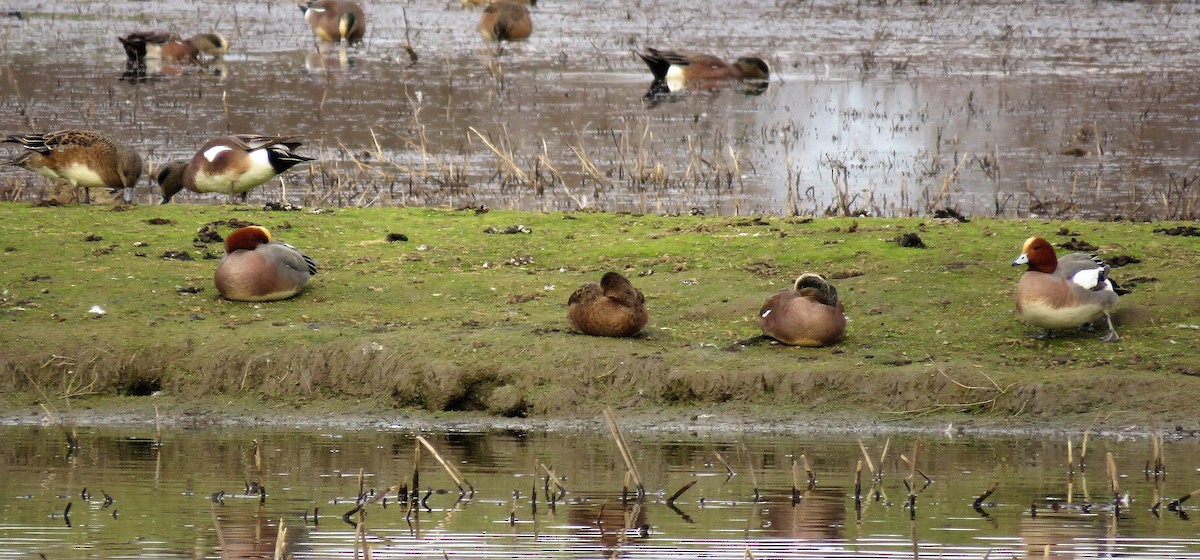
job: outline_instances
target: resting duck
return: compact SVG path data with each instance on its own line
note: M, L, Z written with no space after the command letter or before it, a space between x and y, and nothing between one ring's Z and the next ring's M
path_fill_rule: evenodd
M90 203L90 188L107 188L115 191L123 189L126 202L132 200L133 190L143 171L142 157L134 150L103 133L92 130L71 129L45 133L18 134L10 135L2 142L18 143L26 150L5 163L29 170L45 177L65 182L76 188L83 187L85 204Z
M524 5L509 1L498 1L488 5L481 17L477 28L485 41L508 41L523 40L529 38L532 33L533 28L531 16L528 8Z
M224 37L216 33L202 33L194 35L185 40L174 32L132 32L118 38L124 47L129 63L144 64L147 59L160 59L165 63L199 63L201 54L214 58L219 58L229 51L229 43Z
M294 138L242 134L222 137L209 141L188 161L175 161L162 166L155 178L162 190L162 203L169 203L172 196L184 189L199 193L224 193L230 195L242 195L298 164L315 159L296 154L292 151L303 144Z
M616 272L606 272L598 283L594 282L583 285L572 294L569 299L568 320L572 328L584 334L598 336L621 337L630 337L639 333L648 322L648 314L643 293L633 286L628 279Z
M1021 254L1012 262L1013 266L1025 264L1029 266L1019 281L1015 297L1016 309L1022 320L1047 330L1037 338L1049 338L1051 330L1077 327L1103 316L1110 330L1100 339L1108 343L1119 340L1108 311L1119 301L1112 282L1108 277L1109 267L1091 255L1083 253L1070 253L1059 259L1052 245L1044 239L1032 237L1024 242Z
M845 333L846 319L842 302L838 301L836 289L823 277L814 273L804 273L796 279L792 287L769 297L760 310L757 321L764 334L782 343L795 346L818 347L829 345L841 339Z
M217 289L225 299L240 301L271 301L289 298L302 290L308 279L318 271L315 261L291 245L274 240L266 228L259 226L250 226L235 230L224 239L226 253L219 262L214 278Z
M344 40L349 44L354 44L362 41L367 29L367 21L362 7L354 1L348 0L318 0L299 5L305 20L319 40L328 42L337 43Z
M711 88L720 85L721 81L752 80L768 81L771 69L763 59L756 57L742 57L730 64L715 56L703 54L686 55L671 51L664 51L648 48L646 53L634 52L647 64L653 75L655 84L664 84L669 92L678 92L686 89L689 83Z

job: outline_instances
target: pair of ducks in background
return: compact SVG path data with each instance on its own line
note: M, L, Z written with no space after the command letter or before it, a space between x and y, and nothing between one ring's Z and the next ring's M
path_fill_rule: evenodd
M231 135L213 139L200 148L190 159L170 162L161 167L155 177L162 191L162 203L168 203L175 194L185 189L199 193L223 193L231 196L242 195L300 163L314 160L293 151L303 144L294 138L256 135ZM124 201L131 202L134 188L143 173L143 161L138 152L118 142L106 134L92 130L63 130L54 132L9 135L4 141L21 145L25 150L7 163L68 184L77 189L83 189L85 203L90 203L90 188L104 188L124 192Z

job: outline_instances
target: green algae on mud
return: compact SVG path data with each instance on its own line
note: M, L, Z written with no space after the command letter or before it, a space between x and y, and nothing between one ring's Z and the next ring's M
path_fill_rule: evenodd
M371 408L482 412L497 416L591 415L603 404L630 411L724 405L893 419L927 415L1060 420L1105 415L1167 424L1200 412L1190 395L1200 388L1194 268L1200 253L1196 240L1153 232L1167 223L1060 221L723 217L451 211L444 209L341 209L319 212L267 212L259 209L184 205L134 207L123 212L99 207L34 208L4 203L0 235L0 389L12 395L3 406L61 405L88 395L170 395L177 402L230 394L272 405L328 399L367 402ZM1021 270L1009 266L1024 239L1036 233L1058 244L1077 238L1098 246L1101 257L1133 256L1138 261L1113 270L1115 279L1133 287L1115 314L1121 342L1106 345L1086 330L1038 343L1012 313L1012 291ZM322 267L303 294L281 302L250 304L220 300L210 279L222 245L198 240L199 227L231 220L259 223L315 258ZM759 340L754 315L763 300L806 270L832 277L851 317L846 340L828 349L787 348ZM638 339L604 339L573 334L566 329L566 300L573 289L609 270L623 271L646 295L652 322ZM903 233L918 233L927 249L905 248L893 241Z

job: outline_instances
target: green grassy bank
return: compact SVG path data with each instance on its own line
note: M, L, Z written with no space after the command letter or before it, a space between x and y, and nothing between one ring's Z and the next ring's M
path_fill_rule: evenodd
M0 228L0 403L7 411L103 396L166 395L178 402L224 395L263 405L264 411L327 399L371 409L475 410L501 416L594 415L601 405L632 411L731 403L774 411L887 418L958 414L1088 422L1098 414L1164 425L1198 417L1200 386L1200 298L1196 293L1200 239L1153 232L1179 224L848 218L764 218L450 211L442 209L338 209L327 212L274 212L225 206L54 207L2 204ZM1040 343L1012 312L1012 292L1022 270L1009 266L1025 238L1036 233L1058 245L1074 238L1096 245L1102 258L1131 257L1138 261L1115 269L1112 276L1135 290L1123 298L1115 318L1122 341L1107 345L1085 330ZM261 224L316 259L322 268L300 297L261 305L219 299L211 279L222 245L197 241L198 227L232 219ZM754 315L763 300L806 270L832 277L851 317L847 340L829 349L788 348L758 340ZM567 298L575 288L609 270L623 271L646 295L652 322L640 339L603 339L569 333L565 319ZM903 248L893 240L903 233L918 233L928 248ZM518 224L529 233L486 233ZM387 241L388 233L405 235L408 241Z

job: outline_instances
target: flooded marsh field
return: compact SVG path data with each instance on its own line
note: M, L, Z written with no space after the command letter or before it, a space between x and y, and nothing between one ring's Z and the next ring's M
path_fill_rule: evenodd
M908 215L949 207L969 215L1194 218L1200 206L1200 146L1190 141L1200 123L1196 26L1200 7L1193 3L1080 0L1061 2L801 2L541 1L533 8L534 34L528 41L489 46L474 31L481 11L453 2L363 2L370 24L364 44L347 50L316 46L297 6L289 2L172 2L109 1L8 7L21 15L0 18L0 130L8 133L89 127L107 131L142 152L151 173L166 161L189 156L210 138L230 133L298 135L307 142L300 152L318 159L251 193L256 201L285 199L305 205L473 205L530 210L595 209L642 212ZM645 99L651 74L633 52L650 47L709 53L729 59L755 54L768 62L774 75L765 89L732 88ZM116 35L146 29L223 33L233 46L222 62L200 69L164 68L149 80L121 80L125 60ZM36 199L49 191L49 181L8 165L0 173L4 197ZM144 177L137 201L158 201ZM222 202L224 197L189 195L180 202Z
M602 432L422 432L400 427L365 431L194 428L156 433L152 427L80 429L78 450L68 452L61 428L11 426L0 429L7 444L0 454L0 557L191 558L350 558L362 553L363 540L373 558L785 558L1200 558L1194 502L1168 510L1168 502L1200 487L1195 465L1200 455L1194 436L1170 433L1160 444L1166 475L1154 476L1155 445L1151 437L1094 437L1085 446L1076 432L1069 453L1067 438L979 438L950 429L946 434L907 435L625 434L647 490L645 500L622 499L624 465L612 438ZM458 468L475 492L464 496L427 451L422 456L415 508L396 502L395 493L364 506L365 515L352 514L361 485L368 501L392 486L410 488L418 434ZM859 500L854 499L855 464L868 458ZM1121 501L1114 500L1106 458L1111 455ZM552 501L546 493L548 471L562 484ZM911 502L905 484L911 475L919 492ZM812 470L815 483L807 485L803 464ZM265 496L255 493L254 482L267 489Z

